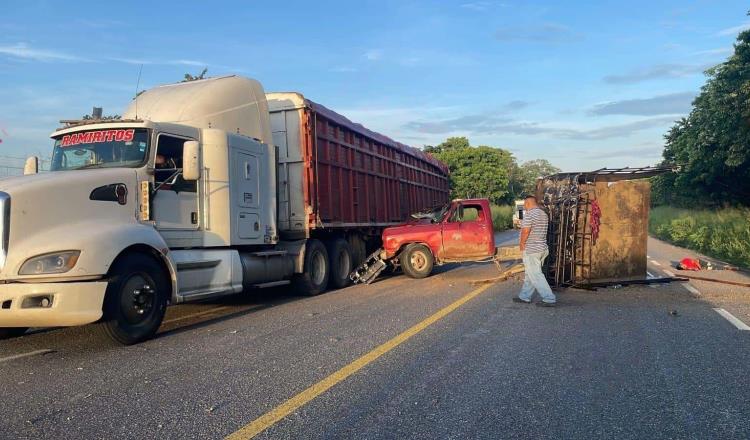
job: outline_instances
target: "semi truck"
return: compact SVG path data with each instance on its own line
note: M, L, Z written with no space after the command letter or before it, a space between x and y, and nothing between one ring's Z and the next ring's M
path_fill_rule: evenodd
M0 180L0 337L21 334L29 327L74 326L96 322L102 332L123 345L150 339L159 328L167 306L261 288L290 284L300 294L312 295L347 285L349 272L379 246L383 228L402 222L410 213L444 203L448 198L448 168L434 157L370 130L297 93L266 93L259 82L238 75L159 86L137 95L119 120L68 120L50 135L54 141L50 172L38 172L38 158L29 158L24 175Z

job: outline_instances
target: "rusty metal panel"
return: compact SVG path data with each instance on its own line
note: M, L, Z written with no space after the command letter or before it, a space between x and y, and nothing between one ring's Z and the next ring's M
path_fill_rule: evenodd
M650 198L650 181L645 180L625 180L614 182L596 182L594 188L597 201L601 209L601 221L598 239L591 247L591 282L643 279L647 277L647 253L648 221Z
M646 278L648 225L650 197L650 182L640 177L644 174L666 171L662 169L606 169L588 173L562 173L540 179L537 184L537 196L550 218L548 237L550 256L545 265L545 272L551 284L560 286L627 281ZM600 209L598 236L592 228L592 213L597 205ZM626 174L638 180L623 179Z

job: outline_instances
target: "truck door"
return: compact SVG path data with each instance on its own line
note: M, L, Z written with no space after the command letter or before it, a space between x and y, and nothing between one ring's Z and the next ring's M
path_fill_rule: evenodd
M198 210L197 181L186 182L181 175L175 176L175 172L182 168L183 144L189 139L160 133L157 140L155 171L155 187L160 187L153 198L153 217L159 230L198 230Z
M486 216L491 215L484 210L480 204L463 204L456 205L443 226L443 252L442 259L449 261L458 261L483 258L490 255L492 233L489 229L489 223Z

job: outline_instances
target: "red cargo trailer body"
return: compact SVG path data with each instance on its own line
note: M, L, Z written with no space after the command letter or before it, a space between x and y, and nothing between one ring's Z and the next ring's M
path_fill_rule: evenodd
M267 93L274 141L279 150L278 179L278 220L280 236L290 238L308 238L317 236L316 232L341 230L359 232L370 237L378 237L384 227L402 223L412 213L446 203L449 199L448 169L446 165L423 151L402 144L353 122L341 115L296 93Z

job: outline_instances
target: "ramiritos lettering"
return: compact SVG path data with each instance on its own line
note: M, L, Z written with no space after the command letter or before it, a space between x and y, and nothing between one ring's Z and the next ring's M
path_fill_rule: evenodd
M61 146L64 147L72 146L82 144L97 143L114 141L121 142L129 142L133 140L134 136L134 129L119 129L117 130L106 130L76 133L68 135L64 135L61 142Z

